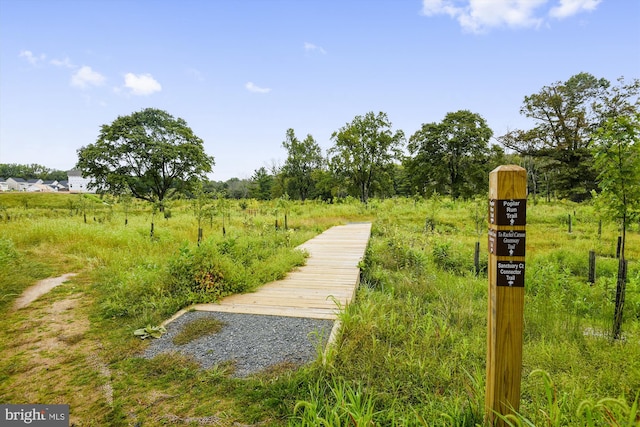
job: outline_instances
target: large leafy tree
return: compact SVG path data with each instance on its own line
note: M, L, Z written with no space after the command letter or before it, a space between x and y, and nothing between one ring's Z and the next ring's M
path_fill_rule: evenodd
M125 116L120 116L109 125L103 125L96 143L78 149L78 168L87 176L91 176L95 181L94 185L98 190L116 193L130 192L134 197L152 202L158 202L162 209L164 199L172 189L183 190L191 188L193 184L203 180L214 164L214 159L205 153L202 139L196 136L183 119L175 118L166 112L158 109L148 108Z
M411 136L408 146L410 153L413 157L405 161L408 172L417 191L423 193L431 192L448 193L454 198L467 197L481 192L486 187L486 176L491 152L488 143L493 133L484 119L480 115L467 110L460 110L447 114L442 122L423 124L421 128Z
M390 174L394 161L400 158L400 151L405 139L403 131L399 130L394 133L391 129L392 125L384 111L377 114L370 112L362 116L357 116L338 131L333 133L331 138L334 142L334 146L329 149L330 165L335 174L345 181L348 186L356 191L363 203L367 204L372 188L377 184L383 182L385 177Z
M621 78L618 86L612 87L607 79L599 79L588 73L580 73L571 77L565 82L558 82L544 87L537 93L525 97L520 113L535 121L536 125L528 130L514 130L499 138L504 145L524 155L544 159L545 173L553 173L555 188L561 196L580 201L590 196L592 190L596 188L596 170L593 163L592 145L594 132L608 118L628 113L636 108L639 85L637 79L626 85Z
M314 171L318 169L322 166L323 160L321 148L310 134L302 141L297 138L293 129L288 129L286 133L286 138L282 145L287 150L288 156L282 169L282 172L287 180L287 184L288 194L294 197L298 197L303 201L308 198L313 189L314 183L313 177Z

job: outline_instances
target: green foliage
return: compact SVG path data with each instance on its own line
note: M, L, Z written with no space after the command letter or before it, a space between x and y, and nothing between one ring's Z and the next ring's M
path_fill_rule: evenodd
M367 204L372 188L376 182L381 182L390 171L389 170L394 161L400 158L400 150L404 142L404 133L400 130L392 133L391 128L392 124L385 113L381 112L376 115L371 111L364 116L356 116L353 121L332 134L334 145L329 151L330 158L329 162L334 173L346 180L353 194L357 194L363 203Z
M34 281L47 277L53 271L50 267L38 260L31 260L18 250L13 239L5 237L0 237L0 312L7 309L11 304L28 286L32 285Z
M250 197L260 200L270 200L272 196L272 189L274 181L274 177L270 175L265 167L262 167L256 170L251 178L251 184L249 192Z
M331 427L350 426L358 427L375 426L374 420L376 413L373 399L364 392L360 386L354 386L341 382L335 382L330 385L318 382L310 389L311 397L310 401L299 401L294 408L294 417L289 422L290 426L314 427L319 426ZM328 395L329 399L325 400Z
M247 291L262 283L282 278L292 267L303 264L305 255L301 252L290 249L287 243L287 238L284 234L273 241L269 238L228 238L222 241L206 240L200 246L194 247L184 244L169 262L169 291L175 295L189 294L198 300L194 302L214 301L226 295Z
M0 177L7 178L22 178L26 180L32 179L53 180L62 181L67 179L67 172L48 168L45 166L34 164L25 165L21 164L0 164Z
M601 192L596 198L598 208L620 221L625 232L629 222L640 215L640 161L640 112L633 116L618 116L607 120L604 125L596 134L599 143L594 148L595 167L598 171L598 182ZM620 255L624 258L624 241Z
M536 126L529 130L514 130L498 138L502 144L526 156L532 156L540 161L536 163L533 172L536 177L544 181L544 185L558 191L559 195L575 201L585 200L591 196L591 191L596 189L597 174L591 149L594 139L594 131L608 119L617 117L637 114L640 80L636 79L626 85L621 77L618 86L611 86L610 82L602 78L597 78L588 73L580 73L571 77L565 82L556 82L548 86L544 86L539 92L525 97L520 113L537 121Z
M195 243L196 220L190 200L172 202L173 219L157 229L155 241L148 240L149 204L134 201L129 208L129 223L125 228L123 206L115 204L113 221L84 223L75 211L70 216L68 201L80 199L58 194L47 210L45 195L6 194L0 200L17 218L0 224L0 304L4 317L0 334L0 394L10 400L26 393L39 398L54 396L33 388L28 376L31 361L18 343L27 330L39 334L42 310L50 306L48 299L15 313L8 310L13 299L38 279L72 271L80 273L72 287L59 287L48 297L53 301L68 292L82 304L73 315L90 314L90 337L72 345L74 355L55 368L97 376L75 350L87 343L109 365L114 404L97 403L105 417L93 416L94 398L62 390L56 396L77 399L76 409L91 413L88 420L107 425L175 423L165 417L171 413L183 420L215 415L228 424L300 425L339 420L341 425L368 424L396 426L474 426L483 424L486 350L487 281L471 274L474 244L478 239L478 216L472 214L478 202L453 201L451 197L373 200L365 208L356 198L336 198L336 203L290 201L294 232L273 231L273 211L277 203L248 202L253 213L242 212L235 201L225 200L227 237L211 232L198 249ZM591 204L541 201L528 205L522 397L519 411L522 425L544 426L559 420L561 425L633 425L637 418L637 394L640 389L640 347L636 344L640 335L640 236L634 223L628 238L629 274L622 341L610 340L617 260L611 257L619 231L616 224L604 220L602 234L598 236L598 209ZM177 354L164 354L149 361L138 356L148 343L128 338L139 325L156 325L191 303L215 299L200 285L214 283L243 290L282 276L305 257L292 248L330 226L349 221L374 220L370 244L362 264L362 284L355 299L341 314L342 326L332 349L302 369L285 366L242 380L231 377L231 364L204 370L194 361ZM594 248L598 254L595 284L586 283L588 251ZM198 271L220 273L216 280L191 274ZM567 234L566 213L572 213L574 230ZM39 378L42 388L52 389L49 375ZM432 218L436 228L425 233L425 218ZM217 231L222 224L203 224Z
M441 123L423 124L421 129L411 136L408 146L410 152L414 157L406 162L414 187L421 194L431 194L435 192L449 194L455 199L459 197L469 197L487 190L486 176L489 171L487 161L489 157L488 143L493 133L481 116L465 109L447 114Z
M12 240L0 236L0 267L4 267L14 260L18 258L18 253Z
M212 317L201 317L190 322L183 326L181 330L172 339L173 344L178 345L183 345L202 337L215 334L219 332L225 324L224 322Z
M541 420L537 421L532 420L519 412L507 415L496 414L507 426L515 427L545 425L551 427L559 427L569 425L579 425L588 427L605 426L634 427L640 423L640 413L639 409L640 393L636 394L630 406L625 397L615 398L604 398L597 401L590 399L581 402L573 415L567 401L567 394L560 391L548 372L541 370L535 370L528 376L532 377L541 377L543 381L544 399L544 408L540 409Z
M296 198L298 198L304 201L311 195L314 189L314 172L320 169L324 161L320 147L310 133L302 142L297 139L293 129L287 129L286 138L282 145L287 151L287 158L281 172L287 180L287 186L286 191Z
M133 334L143 340L150 337L155 338L159 338L166 332L166 328L162 326L155 326L147 325L146 327L135 330Z
M117 194L129 191L134 197L152 202L162 202L172 188L185 189L204 178L206 173L211 172L214 161L213 157L205 155L203 141L194 134L183 119L174 117L162 110L148 108L127 116L120 116L109 125L103 125L97 142L89 145L78 150L78 166L86 176L91 176L97 189Z

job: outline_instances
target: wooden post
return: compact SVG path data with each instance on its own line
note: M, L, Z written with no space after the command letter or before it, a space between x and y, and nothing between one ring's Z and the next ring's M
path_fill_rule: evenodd
M595 251L591 250L590 252L589 250L589 267L588 278L588 282L592 284L595 283L595 279L596 259L596 255Z
M480 242L476 242L475 244L474 259L475 273L476 277L479 276L480 270Z
M616 292L615 309L614 313L613 336L614 339L620 339L624 303L625 301L625 293L628 262L624 259L620 259L619 264L617 280Z
M504 422L495 415L505 415L519 410L521 381L522 357L525 256L527 179L525 169L514 165L506 165L494 169L489 175L489 229L488 234L489 252L488 275L488 315L485 416L489 425L504 426Z
M620 259L621 248L622 238L621 236L618 236L617 241L616 255L616 259Z
M571 233L572 233L572 219L571 214L568 214L568 232Z

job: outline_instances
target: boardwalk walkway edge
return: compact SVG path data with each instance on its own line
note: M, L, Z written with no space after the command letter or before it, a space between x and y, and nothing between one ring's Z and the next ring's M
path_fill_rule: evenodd
M229 296L216 303L194 305L181 310L162 324L166 325L188 311L205 311L269 315L336 320L339 312L351 302L355 295L359 281L360 270L359 265L364 256L371 231L371 223L350 223L345 225L335 226L297 247L306 250L309 254L306 264L289 273L284 279L263 285L254 292ZM333 336L337 332L334 326Z

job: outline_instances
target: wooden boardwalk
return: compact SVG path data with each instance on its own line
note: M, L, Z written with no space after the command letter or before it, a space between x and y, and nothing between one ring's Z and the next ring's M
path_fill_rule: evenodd
M251 293L233 295L211 304L197 304L179 312L165 323L165 325L189 310L271 315L334 320L340 310L346 306L354 297L359 281L359 263L363 258L371 232L371 223L354 223L333 227L298 247L305 250L309 253L306 264L289 273L284 279L266 284Z

